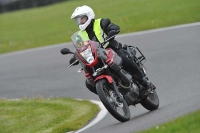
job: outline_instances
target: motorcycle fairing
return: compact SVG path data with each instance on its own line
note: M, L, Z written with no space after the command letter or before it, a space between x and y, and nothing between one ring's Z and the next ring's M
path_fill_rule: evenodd
M84 50L80 50L81 48L76 49L76 51L77 49L76 54L86 66L91 67L95 66L98 62L98 58L96 50L96 46L95 46L94 42L89 40L87 43L89 44L85 45L87 46L87 47L84 46L83 47ZM80 55L80 52L84 51L86 49L87 49L87 48L88 46L89 47L89 45L92 51L92 53L94 57L94 61L91 63L90 64L86 62L84 58Z
M108 51L107 56L108 57L106 61L106 62L109 66L113 64L114 62L115 56L116 58L116 52L115 54L111 48L107 48L107 53Z

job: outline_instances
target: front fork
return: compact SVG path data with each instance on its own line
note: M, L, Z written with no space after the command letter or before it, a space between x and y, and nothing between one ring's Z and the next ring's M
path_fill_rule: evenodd
M117 100L118 98L119 102L122 102L123 101L123 97L121 93L120 93L115 81L114 82L114 78L111 76L113 80L112 84L113 88L117 95ZM110 71L107 69L106 72L108 75L112 75Z

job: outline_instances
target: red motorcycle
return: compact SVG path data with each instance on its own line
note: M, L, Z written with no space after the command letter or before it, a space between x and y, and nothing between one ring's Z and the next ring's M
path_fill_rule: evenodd
M144 92L145 89L135 80L132 77L127 71L123 69L122 60L112 49L103 47L107 42L115 36L109 38L102 43L100 43L90 40L87 35L82 32L77 32L72 35L71 39L76 50L75 53L66 48L62 48L61 52L63 55L68 54L75 54L77 59L70 66L78 62L81 64L81 68L79 72L82 70L85 72L85 76L87 80L92 86L96 87L96 91L100 99L106 108L110 113L114 117L118 120L122 122L128 121L130 118L130 114L129 105L135 105L139 103L148 110L156 110L159 106L159 99L157 94L155 88ZM124 45L123 48L130 54L131 60L135 62L139 67L146 77L146 73L144 65L145 57L137 47L130 46Z

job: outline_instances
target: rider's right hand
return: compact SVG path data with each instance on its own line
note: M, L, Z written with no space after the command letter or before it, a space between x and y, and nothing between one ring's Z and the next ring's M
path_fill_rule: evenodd
M74 63L76 60L75 54L70 60L69 62L70 64L75 63L73 64L74 66L79 64L79 62Z

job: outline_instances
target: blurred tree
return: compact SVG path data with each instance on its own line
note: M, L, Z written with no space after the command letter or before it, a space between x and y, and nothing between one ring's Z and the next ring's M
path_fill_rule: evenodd
M50 4L59 3L57 2L67 1L65 0L0 0L0 13L11 11L18 10L22 9L35 7L40 6L45 6Z

